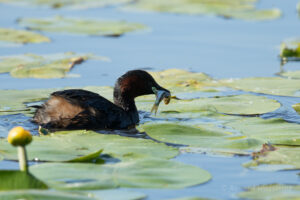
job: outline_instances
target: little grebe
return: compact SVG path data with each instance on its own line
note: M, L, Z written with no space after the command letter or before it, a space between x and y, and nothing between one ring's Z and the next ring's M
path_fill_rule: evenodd
M151 75L142 70L132 70L121 76L116 82L113 94L114 100L114 104L98 94L88 91L80 89L72 89L53 92L47 102L46 102L37 109L33 118L33 121L46 128L61 129L124 129L135 126L139 121L139 117L134 98L140 96L150 94L156 94L156 100L152 110L156 111L158 106L163 98L166 104L170 101L170 92L158 85Z

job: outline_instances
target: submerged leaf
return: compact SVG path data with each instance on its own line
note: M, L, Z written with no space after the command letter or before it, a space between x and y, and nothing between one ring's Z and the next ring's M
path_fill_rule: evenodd
M6 170L0 170L0 191L16 190L25 189L46 189L48 188L46 184L39 180L29 173L24 172L20 171ZM1 200L1 195L0 198Z
M109 21L90 19L68 18L60 17L62 16L58 16L54 18L43 18L45 19L40 18L34 19L36 18L23 18L19 20L19 24L28 28L32 30L46 31L51 32L58 32L80 34L88 35L107 36L119 36L125 33L147 28L144 25L136 23L131 23L124 21Z
M2 41L14 43L23 43L21 44L30 43L35 43L50 42L50 39L37 33L31 32L32 31L19 30L3 28L0 28L0 40Z
M47 136L33 136L34 142L27 147L29 160L52 161L85 161L97 157L97 152L99 149L103 149L103 153L122 160L148 158L146 157L173 158L178 154L178 149L170 147L162 143L158 143L151 140L128 137L124 137L117 135L105 134L101 134L91 131L77 130L79 131L69 131L57 132ZM17 155L16 148L14 148L4 139L0 139L0 155L3 155L7 159L17 160ZM88 156L82 157L89 154L92 158Z
M66 73L72 69L74 65L79 64L88 59L94 58L94 56L86 54L84 55L80 55L70 52L62 54L44 55L27 54L15 56L3 57L0 58L0 73L10 72L11 75L16 78L61 78L65 77ZM104 57L96 57L100 59L105 60L107 59Z
M239 193L238 196L243 199L256 200L287 200L287 199L291 200L295 200L299 199L300 193L300 185L290 185L276 184L272 184L270 185L262 185L246 188L246 191Z
M157 0L139 0L134 3L127 6L126 9L141 10L152 11L172 13L180 14L201 15L215 15L222 16L226 18L232 18L248 20L266 20L275 19L281 16L281 13L279 9L257 10L254 4L257 0L216 0L212 1L202 0L195 1L185 0L167 0L163 1Z
M91 164L72 164L58 163L40 164L29 168L36 176L47 182L46 183L55 188L72 189L100 189L121 187L132 188L167 188L178 189L203 183L211 179L210 174L206 171L197 167L172 161L156 159L150 159L134 160L112 164L99 165Z

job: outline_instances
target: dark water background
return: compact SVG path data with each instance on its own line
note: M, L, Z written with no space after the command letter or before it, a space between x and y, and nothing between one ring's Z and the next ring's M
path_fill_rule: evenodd
M278 56L280 43L285 39L300 36L299 28L300 22L296 9L297 0L264 0L257 4L259 8L279 7L283 13L283 17L277 20L258 22L225 19L211 16L195 16L133 12L124 12L114 8L97 8L85 10L68 10L64 9L56 10L45 8L21 7L0 4L0 27L15 28L21 28L15 23L19 17L50 17L56 15L123 20L142 23L149 26L150 30L126 34L120 38L100 37L92 37L73 35L49 33L43 33L52 39L52 43L30 44L18 47L0 47L0 56L28 53L46 54L73 51L79 53L91 53L109 57L112 62L106 62L91 60L75 67L70 73L82 75L78 78L50 79L15 79L6 74L0 74L0 89L22 89L63 87L68 86L113 85L118 76L129 70L140 68L144 69L157 70L172 68L178 68L198 72L204 72L215 78L230 78L271 76L280 71L280 64ZM189 153L178 156L175 160L201 167L209 171L213 177L211 181L205 184L180 190L152 189L129 189L135 191L141 191L148 195L148 200L153 200L189 196L196 196L223 199L234 199L236 193L242 191L243 187L274 183L289 184L299 184L299 177L296 171L281 171L277 172L263 171L256 171L244 168L241 164L250 160L250 157L233 157L213 156ZM291 122L300 123L299 116L289 107L295 103L300 103L299 98L268 96L279 101L283 106L278 110L262 116L266 118L273 117L282 117ZM32 126L26 117L20 115L11 117L0 116L0 125L8 128L19 123L28 127ZM3 160L0 164L0 169L13 169L18 168L17 163ZM300 63L289 63L283 68L290 70L300 69Z

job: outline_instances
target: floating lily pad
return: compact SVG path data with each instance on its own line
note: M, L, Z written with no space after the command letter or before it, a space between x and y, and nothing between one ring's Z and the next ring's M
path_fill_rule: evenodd
M193 197L185 197L181 198L169 199L170 200L214 200L212 199L207 198Z
M0 90L1 95L0 96L0 115L7 115L21 113L25 114L30 115L34 112L35 109L31 107L26 106L25 102L26 103L28 103L47 99L51 93L58 90L69 89L71 88L61 88L59 89L44 89L22 90ZM109 99L113 99L112 98L113 91L111 87L96 87L89 86L87 87L81 88L84 89L92 91L98 93L102 96Z
M80 55L70 52L62 54L45 55L27 54L15 56L3 57L0 58L0 73L10 72L11 76L18 78L61 78L65 77L66 73L72 69L75 65L79 64L88 59L96 58L95 56L86 54L84 55ZM97 57L97 59L106 60L108 58L103 57Z
M300 193L300 185L290 185L276 184L273 184L269 185L263 185L252 187L247 188L246 191L239 193L238 196L243 199L256 200L287 200L287 199L291 200L295 200L299 199Z
M90 19L68 18L59 16L52 18L43 18L45 19L39 18L36 19L32 18L23 18L19 20L19 24L28 28L32 30L46 31L51 32L57 32L79 34L87 35L106 36L119 36L125 33L139 30L147 28L144 25L136 23L131 23L124 21L109 21Z
M9 170L0 170L0 180L1 178L0 185L0 191L27 189L46 189L48 188L47 185L30 174L29 174L25 172ZM1 200L1 196L0 198Z
M179 113L186 112L200 112L206 110L213 110L216 112L229 114L244 115L257 115L265 113L271 112L279 108L281 104L274 100L265 97L252 95L233 95L235 96L230 96L211 98L204 98L188 100L178 100L172 99L168 105L164 105L160 106L160 111L166 113L166 112L175 111ZM137 102L137 107L142 110L151 110L151 106L153 105L154 100L147 102Z
M158 83L162 86L169 89L172 92L185 92L199 90L205 90L208 85L213 79L207 75L203 73L194 73L179 69L170 69L166 70L157 72L149 72Z
M47 89L43 90L1 90L0 101L0 115L6 115L19 113L23 113L25 114L33 112L33 108L28 107L23 103L38 101L47 98L51 92L56 91L53 89Z
M39 137L34 135L34 143L27 147L27 149L29 156L29 160L42 161L55 161L78 162L90 162L98 158L103 150L99 148L95 149L100 146L93 148L87 148L82 145L78 144L72 144L66 141L62 141L58 138L54 138L50 136L43 136ZM6 139L1 139L0 142L1 146L0 149L0 153L6 159L13 160L17 160L17 149L6 142ZM58 148L58 145L63 146L63 148Z
M300 115L300 103L296 103L298 104L295 104L292 106L296 112L298 112Z
M151 137L160 141L178 144L182 144L187 145L194 147L199 147L210 149L217 151L222 151L222 149L239 149L243 150L252 149L256 149L260 147L262 143L262 141L254 139L248 138L244 136L235 135L221 128L212 127L206 126L196 127L167 123L169 124L158 124L142 125L141 128Z
M146 196L146 195L140 192L132 191L117 189L111 189L109 190L102 190L88 191L88 196L91 196L100 200L141 200L147 197Z
M80 9L110 6L126 3L132 1L130 0L91 0L85 1L87 0L66 0L60 1L62 0L25 0L27 1L21 0L0 0L1 3L6 3L14 5L26 6L30 6L34 5L39 6L45 6L55 8L62 8Z
M29 31L12 29L2 28L0 28L0 40L5 42L18 43L24 44L27 43L35 43L50 42L50 39L40 34Z
M182 153L196 153L201 154L216 155L220 155L228 157L241 156L249 156L252 154L248 151L243 150L245 149L241 149L219 148L212 148L208 147L208 148L188 146L186 147L180 147L179 150ZM240 139L242 139L241 137Z
M290 79L300 79L300 71L288 71L284 72L278 74L284 77L286 77Z
M0 192L0 200L14 200L18 199L43 200L51 200L55 199L64 200L139 200L143 199L147 196L143 194L138 192L119 190L113 189L115 190L104 190L84 192L74 192L46 190L28 190L10 191Z
M242 134L250 138L254 138L260 140L261 140L265 143L269 142L273 144L288 145L300 145L300 124L288 123L281 119L267 119L267 120L257 117L251 118L237 118L237 120L233 120L223 124L237 130Z
M300 96L300 91L299 87L300 83L300 80L294 79L289 79L277 77L261 77L257 78L253 78L235 79L229 79L220 81L218 84L222 86L227 86L235 89L259 93L260 93L283 96Z
M149 159L143 160L137 160L122 162L114 164L97 165L93 164L73 164L57 163L41 164L30 167L30 169L35 176L37 176L51 186L55 188L68 189L100 189L121 187L132 188L165 188L178 189L203 183L211 179L210 174L206 171L197 167L172 161L156 159Z
M101 134L91 131L71 131L57 132L53 134L45 136L33 136L33 141L27 148L29 160L54 161L69 161L93 153L102 149L104 154L108 154L114 157L122 160L147 158L147 157L170 158L175 157L178 153L178 149L166 145L162 143L158 143L151 140L127 137L123 137L118 135ZM16 160L17 158L17 150L9 144L5 139L0 139L0 154L6 158Z
M300 147L292 147L276 146L276 149L272 151L266 152L258 156L252 161L249 162L244 164L245 167L247 167L259 170L266 170L264 169L270 170L277 169L275 170L292 169L300 169L300 156L299 151L300 153ZM277 168L272 168L272 166L268 166L271 165L275 165L276 167ZM269 165L266 167L264 165Z
M157 0L139 0L134 3L127 6L127 9L153 11L179 14L202 15L214 15L221 16L227 18L232 18L248 20L266 20L275 19L281 16L280 10L276 9L257 10L254 5L256 2L255 0L251 1L247 0L217 0L213 1L201 0L196 1L182 0L167 0L163 1Z
M184 122L177 124L173 123L151 124L151 123L139 126L140 128L146 132L150 136L160 141L178 144L184 144L193 147L199 147L208 151L226 153L223 149L236 150L256 150L263 144L269 142L273 144L295 146L300 145L300 125L298 124L288 123L281 119L270 119L266 120L258 117L251 117L213 116L216 120L220 120L223 127L218 128L213 126L214 122L199 126L186 126ZM240 152L239 154L244 152Z
M90 198L90 197L72 193L52 191L46 190L47 191L35 190L20 190L18 191L10 191L0 192L0 200L14 200L18 199L39 200L51 200L55 199L64 200L97 200L94 198Z

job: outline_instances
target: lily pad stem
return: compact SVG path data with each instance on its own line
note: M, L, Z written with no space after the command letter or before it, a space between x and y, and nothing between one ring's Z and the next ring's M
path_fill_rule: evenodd
M27 155L26 152L25 146L18 146L18 154L19 162L20 170L25 172L28 173Z

